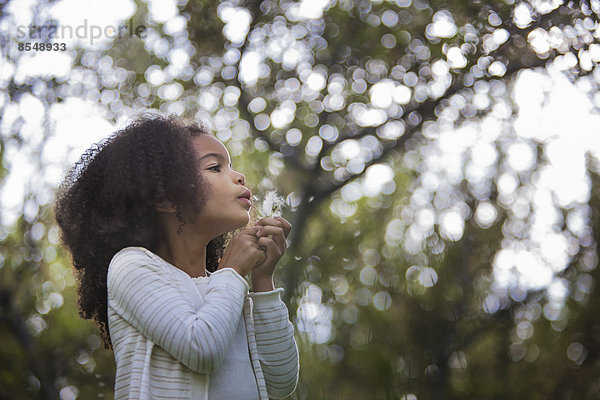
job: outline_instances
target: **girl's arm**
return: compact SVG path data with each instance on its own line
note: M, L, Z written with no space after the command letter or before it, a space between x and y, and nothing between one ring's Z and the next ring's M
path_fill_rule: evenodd
M249 286L244 279L231 268L225 268L215 272L211 277L209 289L202 305L193 305L191 290L196 290L191 280L185 285L185 280L175 275L183 272L162 264L140 249L131 248L119 253L112 260L108 273L108 301L111 308L149 340L162 348L187 367L195 371L205 373L216 369L221 363L230 344L243 307L244 298Z
M280 293L284 289L277 289L270 292L250 293L254 306L253 314L257 347L269 397L273 399L281 399L291 394L295 389L298 379L299 363L298 352L294 336L294 329L289 319L287 308L280 298Z
M275 399L284 398L293 392L297 384L299 365L298 352L294 337L294 329L289 320L288 311L285 305L280 298L280 293L283 289L273 290L272 276L278 261L286 250L286 239L291 229L291 224L282 217L277 216L273 218L263 218L255 224L261 229L255 234L259 237L258 245L264 247L267 256L264 262L253 268L252 273L252 278L254 293L250 293L254 304L254 323L257 349L265 380L269 397Z

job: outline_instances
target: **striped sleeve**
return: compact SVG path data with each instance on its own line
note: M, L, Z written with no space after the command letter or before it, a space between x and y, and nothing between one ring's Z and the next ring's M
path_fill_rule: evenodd
M294 336L294 328L289 320L288 311L279 294L284 289L278 289L270 292L250 293L254 306L254 319L257 348L262 369L267 387L269 398L280 399L290 395L295 389L298 379L299 363L298 352Z
M162 264L139 249L130 248L119 252L110 263L107 280L109 308L111 308L149 340L162 348L187 367L197 372L206 373L214 370L221 364L233 338L242 309L244 298L248 288L247 282L231 268L225 268L214 273L211 277L208 291L203 303L198 309L194 304L188 288L194 285L180 285L181 277L176 277L176 268Z

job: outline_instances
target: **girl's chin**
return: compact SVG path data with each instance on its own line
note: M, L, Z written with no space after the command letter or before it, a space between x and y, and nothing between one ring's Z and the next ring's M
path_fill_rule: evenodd
M212 233L217 237L234 231L240 229L245 228L248 224L250 220L250 215L246 212L247 213L240 213L234 217L231 216L225 220L216 218L207 219L199 223L199 229L202 230L202 226L212 226L214 230L216 228L218 229Z
M240 225L237 229L246 227L247 225L250 221L250 217L248 213L246 213L245 218L241 219L240 224Z
M227 233L229 232L236 231L234 230L245 228L248 224L250 220L250 218L248 214L246 214L246 216L236 220L237 221L232 221L231 225L229 225L229 229L228 229Z

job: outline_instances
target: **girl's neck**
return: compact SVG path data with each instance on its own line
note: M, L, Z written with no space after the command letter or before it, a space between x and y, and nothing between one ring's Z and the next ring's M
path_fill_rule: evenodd
M161 237L159 239L157 249L157 255L178 268L185 272L191 277L196 277L207 276L206 267L206 248L210 239L204 237L184 227L180 233L176 233L180 223L177 220L177 225L173 224L164 224Z
M206 267L206 248L191 250L185 247L179 248L163 244L158 249L157 254L166 261L183 271L193 278L207 276Z

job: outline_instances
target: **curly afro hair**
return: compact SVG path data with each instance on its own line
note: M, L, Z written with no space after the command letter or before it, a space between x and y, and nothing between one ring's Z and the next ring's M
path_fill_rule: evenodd
M71 254L79 286L78 297L80 316L85 319L93 319L98 323L106 348L112 348L107 319L107 270L112 257L122 248L130 246L140 246L156 251L158 230L155 207L158 202L168 199L174 206L182 227L185 223L183 215L190 215L186 211L199 212L206 198L201 175L193 168L195 155L192 145L193 138L208 133L201 125L172 116L167 117L154 114L142 114L133 120L128 126L87 150L67 175L56 194L55 215L61 231L61 240ZM209 271L216 270L227 240L226 235L221 235L208 243L206 264Z

